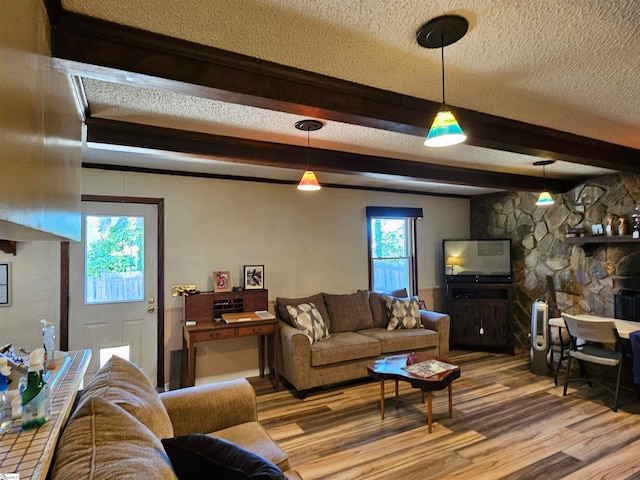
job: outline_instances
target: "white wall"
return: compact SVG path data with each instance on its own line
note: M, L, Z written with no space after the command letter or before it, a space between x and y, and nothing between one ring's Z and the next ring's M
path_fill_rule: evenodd
M165 308L166 371L168 376L169 351L181 348L181 298L170 297L171 285L195 283L200 290L211 290L213 270L230 270L233 285L240 285L241 271L244 264L265 264L265 284L272 302L276 296L302 296L324 291L332 293L348 293L368 287L367 247L365 206L423 207L424 219L418 221L419 284L421 295L440 285L441 238L461 238L469 235L469 201L461 199L325 188L318 192L300 192L293 186L259 183L82 169L82 193L87 194L165 198ZM246 338L202 344L198 349L196 370L199 380L253 374L257 371L257 338ZM29 300L30 283L21 281L15 287L23 292L10 308L0 309L0 323L16 326L26 321L30 328L11 330L1 336L8 342L32 344L39 334L37 322L43 315L58 322L59 308L55 295L38 295L36 303ZM59 244L20 244L14 267L14 277L31 278L38 289L59 291Z

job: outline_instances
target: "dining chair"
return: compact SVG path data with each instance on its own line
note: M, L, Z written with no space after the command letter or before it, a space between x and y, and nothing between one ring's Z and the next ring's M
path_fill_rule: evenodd
M613 412L617 411L623 360L623 353L619 336L613 321L602 321L584 320L572 315L562 313L562 317L565 323L570 336L570 342L563 394L566 397L568 383L574 381L587 381L589 385L596 384L614 394ZM587 375L585 362L611 367L617 367L617 374L615 389L611 389L608 384L592 380ZM570 378L572 359L576 359L580 366L581 377ZM605 347L605 345L614 345L614 349Z

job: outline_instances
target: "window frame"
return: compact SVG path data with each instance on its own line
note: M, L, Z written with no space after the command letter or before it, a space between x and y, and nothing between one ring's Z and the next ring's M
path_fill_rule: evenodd
M408 295L412 296L418 294L418 272L417 249L417 230L416 220L423 217L422 208L394 207L366 207L367 229L368 272L368 280L369 290L374 291L373 281L374 261L372 243L373 238L372 225L372 219L402 219L406 221L407 229L405 240L409 240L407 243L410 251L408 257L401 257L409 259L409 285L407 285Z

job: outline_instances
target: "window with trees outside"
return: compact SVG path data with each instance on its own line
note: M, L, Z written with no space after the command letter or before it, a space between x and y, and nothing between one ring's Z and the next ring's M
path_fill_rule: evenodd
M86 215L85 289L85 304L128 302L144 300L144 267L143 263L144 229L144 218L136 216L110 216Z
M409 295L416 295L418 290L417 281L416 234L416 219L422 217L422 208L376 207L367 207L369 267L369 286L370 290L385 292L406 288Z

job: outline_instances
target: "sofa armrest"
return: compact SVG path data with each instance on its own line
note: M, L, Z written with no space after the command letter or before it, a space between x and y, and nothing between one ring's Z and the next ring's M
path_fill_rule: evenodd
M307 336L298 329L293 327L280 320L279 328L281 349L282 353L281 357L282 363L281 373L286 380L290 383L299 391L305 390L310 388L310 379L312 378L311 363L311 345Z
M450 318L448 314L424 310L420 310L421 321L424 327L438 332L439 356L445 359L448 358L449 348L450 326Z
M176 435L188 433L210 433L242 423L257 421L257 403L254 389L245 378L241 379L185 388L162 393L160 397L169 415Z

